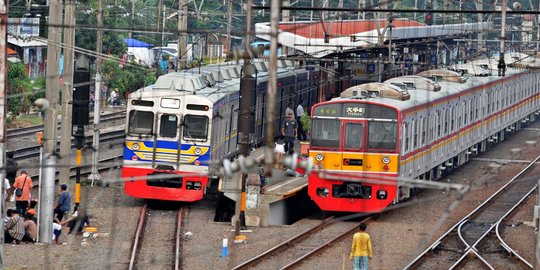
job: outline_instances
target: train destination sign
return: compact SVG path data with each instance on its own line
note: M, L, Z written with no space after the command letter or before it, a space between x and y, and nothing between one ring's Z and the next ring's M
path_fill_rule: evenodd
M334 117L361 118L388 119L397 120L397 113L394 109L373 104L369 104L346 102L348 103L338 103L326 104L318 106L314 109L313 116Z

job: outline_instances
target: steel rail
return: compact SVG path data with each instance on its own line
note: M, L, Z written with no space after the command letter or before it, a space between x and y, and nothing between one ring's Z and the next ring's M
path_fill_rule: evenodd
M180 208L179 212L178 213L176 223L175 244L174 265L174 269L176 270L180 270L180 266L181 260L180 261L181 246L182 218L183 208Z
M147 216L148 211L148 207L146 203L141 209L139 220L137 226L135 233L135 236L133 240L130 258L129 265L128 269L131 270L135 269L135 263L140 247L141 240L144 234L144 230L146 223L148 215Z
M461 227L464 223L471 219L472 216L476 215L481 212L488 203L492 203L495 197L499 196L509 185L513 183L523 174L531 167L535 165L538 160L540 160L540 156L537 156L534 160L527 165L524 169L517 174L510 180L482 203L454 225L440 237L431 245L416 257L408 264L403 269L412 269L414 265L420 262L423 257L429 252L433 250L442 243L442 240L448 236L452 232L456 229ZM494 228L495 224L493 224L488 231L484 233L481 237L483 238L490 231ZM472 246L467 244L469 250L479 242L477 241ZM465 252L465 255L461 256L463 259L467 253L469 252Z
M37 132L43 131L44 127L43 125L32 125L34 126L19 128L11 129L7 130L7 138L9 139L10 138L24 136L29 136L33 135ZM102 122L106 122L120 120L125 119L125 117L126 109L121 111L102 115ZM59 131L61 122L59 121L58 120L57 126ZM93 120L90 120L89 126L93 124Z
M330 240L306 254L281 268L282 270L285 269L289 269L294 267L320 251L324 248L325 248L344 237L357 230L359 225L355 225L349 230L339 235L335 238ZM371 219L371 217L367 217L366 219L362 220L362 222L365 222Z
M15 160L22 160L34 157L39 156L39 149L43 146L39 145L35 145L33 146L27 147L11 150L7 152L13 153ZM122 130L118 130L102 133L100 140L100 142L115 141L113 140L123 139L125 136L125 132L122 128ZM91 146L92 142L93 134L85 137L86 142L85 143L86 146ZM76 148L74 139L72 139L72 149ZM57 146L59 147L60 143L58 141Z
M519 259L522 263L526 265L530 268L532 269L533 265L521 256L504 241L501 234L499 229L501 224L503 220L529 196L539 187L537 185L529 191L522 199L522 200L517 204L509 211L497 222L495 230L496 234L496 235L504 249L512 255Z
M289 239L258 255L236 266L231 270L242 269L246 269L254 265L261 260L267 257L281 249L307 236L311 233L315 232L329 225L334 219L334 217L329 217L319 224Z

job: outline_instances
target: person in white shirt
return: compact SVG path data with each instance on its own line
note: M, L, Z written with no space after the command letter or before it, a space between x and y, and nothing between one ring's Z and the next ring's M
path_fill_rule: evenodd
M303 126L301 121L301 117L304 115L303 100L300 100L298 105L296 109L296 113L298 125L298 129L297 136L299 141L303 141L307 139L307 137L304 131Z
M288 117L289 113L293 114L293 119L294 117L293 103L291 102L289 102L285 112L285 117Z

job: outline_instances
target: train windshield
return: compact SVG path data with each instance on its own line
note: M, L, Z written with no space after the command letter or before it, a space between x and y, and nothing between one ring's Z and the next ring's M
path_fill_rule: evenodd
M386 150L395 151L396 147L397 139L397 122L370 121L368 125L368 133L367 148L375 150Z
M186 115L184 118L184 124L183 135L185 139L199 139L206 140L208 135L208 124L209 120L207 116L193 115Z
M351 149L358 150L362 148L364 139L363 140L364 134L364 128L363 124L359 123L347 123L345 127L345 148L347 149Z
M178 126L177 125L177 116L175 115L167 114L163 114L160 118L160 136L163 137L175 138L177 133Z
M312 121L312 131L311 144L312 146L327 147L333 147L338 148L340 140L340 128L341 122L337 119L321 119L314 118Z
M153 133L154 116L153 112L132 110L129 115L129 126L128 131L130 135L152 135Z

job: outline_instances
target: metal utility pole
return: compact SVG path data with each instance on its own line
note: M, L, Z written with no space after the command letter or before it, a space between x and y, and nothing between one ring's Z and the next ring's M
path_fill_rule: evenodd
M232 10L232 0L227 0L228 4L227 21L227 45L228 49L227 49L229 54L232 53Z
M135 0L131 0L131 17L132 23L134 22L135 10ZM132 33L131 29L128 33L128 37L130 38L132 37ZM134 25L131 26L134 27Z
M244 61L242 69L242 79L240 89L241 98L240 96L239 143L239 150L240 154L246 157L250 154L250 134L251 112L253 96L256 86L256 78L252 75L256 75L256 69L251 64L250 48L251 18L251 12L252 0L248 0L247 6L246 27L246 35L245 50L243 55ZM241 242L245 240L246 236L240 234L240 229L246 227L245 218L246 183L247 177L247 172L242 172L241 179L241 187L240 210L235 226L235 242Z
M285 22L289 22L290 18L290 11L288 10L283 10L282 13L282 21ZM290 0L283 0L282 2L282 6L285 7L289 7L290 5ZM282 46L282 54L286 56L288 53L288 49L286 46Z
M71 149L72 116L72 110L71 106L73 90L74 55L73 46L74 48L74 42L75 28L73 27L75 23L75 4L73 0L66 0L64 23L65 28L64 29L64 63L63 80L62 103L61 141L60 144L60 156L62 161L60 169L59 180L61 184L68 184L69 182L70 171Z
M96 180L98 181L102 179L98 171L99 153L99 149L100 131L99 127L100 121L101 105L106 106L103 104L101 104L101 99L105 100L105 95L101 96L102 91L101 80L101 70L102 60L100 56L102 52L102 47L103 39L102 35L103 19L103 0L99 0L98 3L97 30L96 36L97 38L96 51L97 49L96 67L95 82L94 99L93 130L93 143L92 164L92 168L91 173L88 179L92 181L92 186Z
M277 78L277 43L278 27L280 11L280 1L271 1L271 20L270 43L269 72L268 87L268 95L266 119L267 130L266 137L265 166L265 176L271 178L274 160L274 152L273 147L276 128L275 126L276 106Z
M39 242L50 244L52 240L52 231L54 194L56 163L56 144L57 114L56 110L59 93L59 54L60 34L58 27L62 22L62 7L59 0L49 0L49 6L48 39L46 79L46 100L48 104L42 108L44 111L44 134L43 138L44 144L44 160L43 177L39 206Z
M540 251L539 247L540 241L540 235L539 231L540 227L540 187L540 180L539 180L537 185L537 189L539 193L537 197L537 202L534 208L534 216L535 228L534 233L535 231L534 252L534 263L533 261L534 270L539 270L540 264L539 265L540 259Z
M498 76L502 76L503 77L505 76L505 72L506 66L504 57L505 47L505 34L506 18L507 4L507 0L502 0L502 5L501 9L502 11L501 22L501 26L500 47L500 56L498 66Z
M0 3L0 168L6 168L6 125L5 127L7 112L7 67L6 63L7 55L7 30L8 8L9 1L1 0ZM4 255L4 241L5 243L4 234L0 234L0 269L3 269ZM0 219L3 219L5 211L5 203L4 192L0 192ZM0 170L0 179L5 179L6 174L6 170ZM4 232L4 223L0 221L0 231ZM4 190L4 181L0 181L0 190Z
M186 62L184 61L186 52L186 41L187 33L186 35L187 27L187 5L186 0L179 0L178 21L178 26L177 24L178 32L178 50L177 61L177 71L185 68Z

